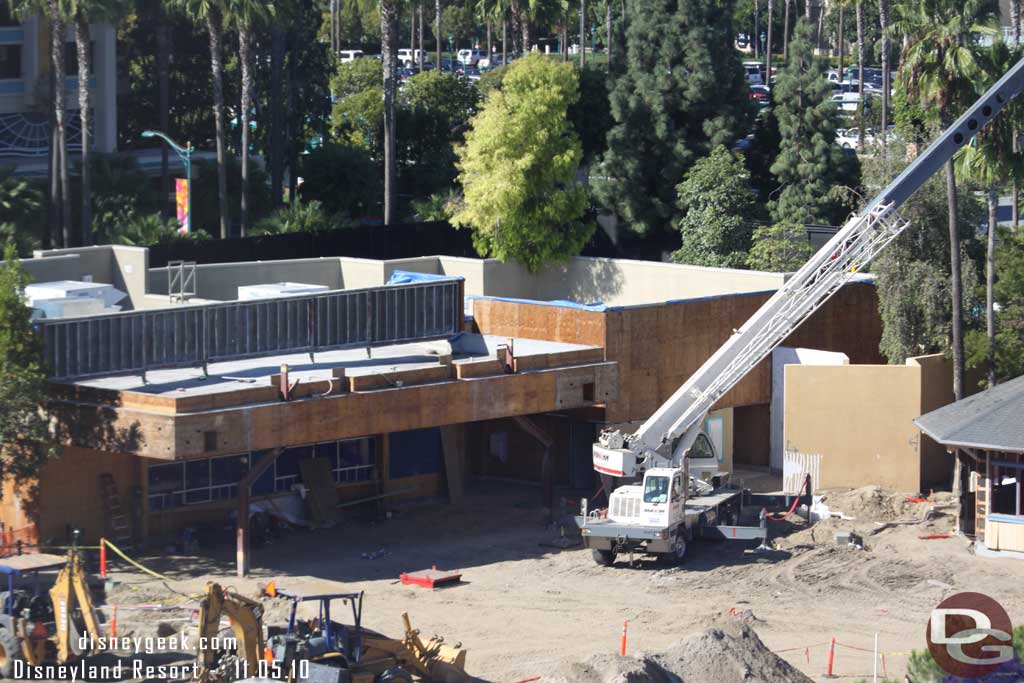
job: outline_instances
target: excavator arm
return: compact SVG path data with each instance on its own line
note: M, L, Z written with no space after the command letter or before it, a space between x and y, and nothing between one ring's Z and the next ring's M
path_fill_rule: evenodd
M633 435L614 430L603 432L593 450L593 469L605 475L635 477L651 467L678 467L700 433L704 418L712 407L803 322L910 225L897 215L897 209L1024 88L1024 60L1016 64L859 213L852 215L845 225L715 352Z
M53 607L56 625L55 640L58 664L63 664L84 653L78 646L80 636L87 635L93 641L101 637L99 622L91 598L82 561L77 549L73 548L68 551L67 561L49 592ZM85 634L81 633L80 626L84 626Z
M236 654L246 671L255 672L264 647L262 626L263 606L258 602L229 591L224 591L218 583L208 583L205 596L201 599L198 623L197 656L199 660L199 680L205 682L215 677L215 670L222 652L211 647L219 638L221 615L229 617L237 643Z

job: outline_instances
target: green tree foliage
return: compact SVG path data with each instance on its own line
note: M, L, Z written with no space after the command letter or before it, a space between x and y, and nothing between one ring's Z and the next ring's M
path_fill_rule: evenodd
M596 175L604 179L594 185L599 200L623 219L630 228L642 234L669 228L678 217L674 187L687 167L718 145L732 145L749 127L753 111L746 78L732 45L732 3L709 0L628 0L626 9L625 68L611 86L610 106L614 124L608 135L608 149Z
M760 227L753 233L752 244L747 262L751 269L775 272L791 272L800 268L813 253L813 248L808 239L806 229L803 225L786 222L781 222Z
M604 68L587 65L579 72L580 94L579 100L569 108L569 118L581 139L585 161L589 163L603 154L607 147L607 135L614 122L608 107L609 92L608 87L608 74Z
M364 57L347 62L339 63L333 76L330 80L331 93L339 101L349 96L363 92L375 87L381 88L382 79L381 64L379 60L369 57Z
M502 89L490 93L481 112L474 117L465 144L458 149L460 180L464 194L463 203L452 219L454 225L474 229L474 243L480 253L504 260L515 259L534 272L550 261L564 260L579 253L594 229L581 221L587 204L586 191L575 182L583 147L567 118L567 109L579 98L576 69L537 54L515 62L506 75Z
M141 169L134 156L115 154L94 154L90 159L93 183L93 211L92 228L98 244L111 239L121 226L131 223L140 217L159 211L160 207L160 197L151 181Z
M304 156L301 171L304 181L300 188L300 196L304 202L318 201L334 223L375 214L378 210L382 189L382 170L365 148L351 145L330 143Z
M192 188L192 201L193 225L212 234L216 234L218 214L216 175L216 165L212 161L204 159L193 159L192 166L193 183ZM251 168L250 173L250 185L252 192L250 199L250 212L257 216L266 216L270 210L270 197L267 174L260 168ZM227 173L227 193L230 222L234 223L238 220L241 192L240 162L236 157L227 156L225 166Z
M500 89L510 66L511 65L503 65L488 71L482 74L480 79L476 84L482 98L486 98L492 90Z
M110 243L144 247L183 241L202 241L210 239L210 234L198 228L185 235L178 232L179 226L176 220L162 216L158 213L132 215L122 222L113 227L110 236Z
M271 235L291 233L313 233L324 232L332 228L332 224L319 201L304 202L296 200L287 203L269 216L257 223L253 231L253 235Z
M0 267L0 391L4 397L3 408L0 412L0 481L10 476L21 483L34 476L45 461L53 452L47 420L42 410L48 395L48 384L41 360L40 340L31 327L31 309L27 307L22 293L29 280L18 260L14 243L8 242L4 249L4 259Z
M790 48L789 62L780 74L773 92L773 114L777 120L780 136L779 154L770 168L781 186L769 206L775 222L802 225L814 223L833 224L837 201L831 190L841 180L841 172L844 165L842 151L835 143L836 129L836 108L830 101L831 87L825 78L825 63L814 55L813 30L809 22L802 19L798 22Z
M740 268L745 267L751 242L752 222L757 216L759 207L750 185L750 177L742 160L723 146L718 146L708 156L698 161L687 171L684 181L677 186L679 208L684 212L677 224L682 237L682 247L672 255L675 262L704 266Z
M470 81L453 74L443 74L433 69L416 75L407 81L397 98L398 158L405 192L422 198L451 185L456 174L454 147L463 141L470 117L477 111L480 99L479 92ZM345 96L333 106L332 130L337 141L367 149L375 160L383 157L383 93L379 83ZM380 80L380 66L377 62L376 81Z
M1004 381L1024 374L1024 233L1015 233L1000 230L995 257L996 270L995 297L998 307L996 314L995 365L997 372L997 381ZM988 344L985 332L979 329L969 331L965 340L968 365L974 367L984 367L988 349Z
M877 290L883 327L880 350L890 363L901 364L909 357L948 350L951 330L949 244L945 182L942 178L933 177L901 207L900 214L910 222L910 227L878 256L870 267L877 276ZM984 206L974 194L964 194L958 204L958 221L964 267L964 293L975 293L979 283L977 266L983 251L972 226L982 225L984 218ZM887 158L878 155L864 163L865 185L869 187L884 187L903 167L907 154L904 146L891 141ZM967 301L964 309L981 311L980 302Z
M398 155L405 183L405 191L415 196L426 196L451 186L455 177L455 147L463 142L471 117L479 107L480 95L472 82L461 77L432 70L418 74L408 80L398 96Z
M20 254L27 255L34 247L38 238L33 232L37 225L44 222L42 214L44 197L41 191L23 178L14 177L14 166L0 166L0 244L6 244L7 240L14 240Z

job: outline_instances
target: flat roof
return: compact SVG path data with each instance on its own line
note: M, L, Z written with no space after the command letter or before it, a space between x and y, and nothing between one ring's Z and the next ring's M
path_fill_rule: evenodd
M374 347L370 358L365 347L317 352L312 362L308 353L267 356L209 364L206 377L199 367L177 368L147 371L145 382L139 374L86 378L69 383L75 386L122 392L131 392L171 398L182 398L222 393L269 384L270 376L279 374L282 363L289 365L289 380L324 381L332 377L332 369L344 367L348 377L381 374L402 370L437 367L439 355L447 353L447 342L423 342ZM593 349L600 347L541 340L468 334L469 344L452 343L453 364L473 360L496 359L497 347L511 341L516 358Z

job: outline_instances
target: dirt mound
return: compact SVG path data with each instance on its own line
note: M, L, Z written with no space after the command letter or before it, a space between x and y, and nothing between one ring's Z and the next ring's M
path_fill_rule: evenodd
M719 683L745 683L749 681L764 683L812 683L810 679L775 654L768 650L750 626L733 620L725 622L682 639L663 653L653 654L640 653L635 657L622 657L602 654L593 656L584 662L566 665L552 675L551 680L563 683L704 683L712 681Z
M834 514L840 512L859 521L888 521L898 519L919 519L927 503L915 503L910 501L908 494L885 491L875 484L847 491L829 491L822 494L823 501Z

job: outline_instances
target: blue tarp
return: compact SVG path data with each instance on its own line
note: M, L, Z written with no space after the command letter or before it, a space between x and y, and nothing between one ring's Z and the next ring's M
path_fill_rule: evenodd
M546 305L590 311L591 312L602 312L618 310L625 308L624 306L609 306L601 302L597 302L584 304L567 300L536 300L508 297L482 296L468 296L465 298L472 299L493 300L527 304Z
M464 279L462 277L399 270L395 270L389 279L385 284L390 285L407 284L419 282L427 282L443 280L449 280Z

